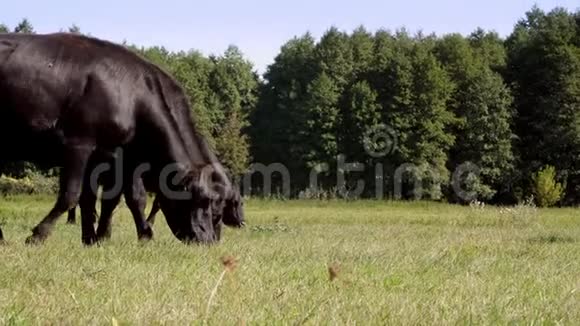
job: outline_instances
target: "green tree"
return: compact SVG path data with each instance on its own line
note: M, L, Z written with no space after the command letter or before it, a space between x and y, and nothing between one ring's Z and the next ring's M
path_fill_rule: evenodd
M580 202L578 194L580 189L580 109L580 49L578 43L578 18L564 9L556 8L547 14L535 6L516 26L514 31L507 40L508 54L508 67L506 75L515 97L515 107L517 111L516 132L519 137L518 148L520 163L520 169L527 178L522 185L529 190L531 180L529 178L535 170L544 165L553 165L559 171L568 176L566 202Z
M481 60L494 71L499 73L503 73L505 69L507 57L507 54L503 39L495 32L487 32L479 27L478 29L469 35L468 39L471 47L475 53L475 56Z
M142 48L144 47L139 48L133 45L129 45L128 48L129 48L143 56L153 63L161 67L166 70L170 69L171 59L169 51L163 47L154 47Z
M473 35L469 40L458 34L453 34L445 37L439 41L436 47L436 53L451 78L454 85L449 107L460 120L453 128L456 139L455 145L451 149L448 167L453 171L468 162L478 167L480 173L479 178L469 185L471 191L475 191L479 200L489 200L495 195L497 191L512 175L514 161L511 144L512 134L510 125L511 121L511 113L510 109L512 98L500 75L491 70L490 65L499 63L489 59L489 52L482 49L482 44L473 45ZM453 199L461 199L454 196L458 194L453 193ZM481 35L481 30L477 34Z
M25 18L21 21L20 21L14 29L14 32L17 33L22 33L31 34L35 33L34 29L32 25L28 20L28 19Z
M378 93L372 89L368 82L363 80L356 83L349 89L346 92L341 114L342 118L340 128L343 132L339 133L340 148L340 152L348 155L349 159L363 163L372 163L372 157L365 152L365 143L369 132L381 124L381 108L377 101Z
M356 187L356 183L362 176L367 186L366 195L371 195L374 186L376 182L376 177L374 167L376 163L382 163L382 157L378 157L368 150L385 152L383 147L391 145L383 143L389 140L382 137L374 137L378 132L382 132L383 125L381 119L381 108L377 101L378 94L370 85L367 81L362 80L357 82L347 89L343 95L341 107L341 117L339 125L338 140L339 153L345 155L345 159L349 162L356 162L364 164L366 170L362 174L359 172L345 173L345 180L347 183L347 187Z
M3 24L0 24L0 33L6 33L10 31L10 30L7 25Z
M308 88L308 94L304 104L306 125L305 136L308 142L304 144L309 150L305 158L307 167L312 167L320 163L329 163L335 160L338 153L338 129L337 131L339 115L338 101L341 94L338 87L335 82L324 72L310 84Z
M233 173L238 174L245 173L249 163L249 143L248 136L245 131L249 124L249 117L257 102L257 96L258 80L251 63L243 58L242 54L236 46L230 46L222 57L212 58L214 65L209 77L209 84L215 97L214 105L209 108L213 119L212 123L213 127L212 133L216 142L216 149L224 163Z
M411 128L407 146L409 154L409 161L421 167L422 177L426 182L426 194L434 198L439 198L441 194L441 187L446 185L450 175L446 165L448 152L455 139L454 135L449 131L449 127L454 123L454 114L446 107L452 89L452 85L445 72L434 56L419 45L417 45L412 52L412 69L413 83L411 89L412 101L407 113L411 123Z
M311 34L307 33L302 36L293 38L281 47L281 51L275 58L273 64L269 66L264 76L264 81L260 87L259 102L256 109L252 114L250 132L252 143L252 150L254 161L265 164L282 163L288 168L292 176L292 189L302 189L308 185L308 176L305 158L310 149L306 146L306 121L304 108L309 86L319 73L319 67L316 63L315 52L315 42ZM274 179L274 184L279 179Z
M351 79L354 68L353 52L351 47L351 43L349 37L346 33L340 32L337 28L332 27L323 35L315 50L317 60L321 71L323 72L335 82L338 87L342 88L346 86Z
M372 34L366 31L365 27L359 26L350 36L350 41L352 53L353 67L353 71L346 87L342 90L339 102L340 118L337 122L339 125L339 132L337 136L339 152L347 157L349 161L354 161L362 163L371 163L373 158L365 153L365 146L366 134L373 128L377 127L381 121L380 107L377 101L378 94L371 86L368 80L371 76L373 70L374 52L375 42Z
M424 196L435 198L440 197L442 188L447 183L449 172L446 167L447 154L455 139L449 129L455 121L454 115L447 108L452 85L444 70L430 51L431 44L415 41L404 31L399 31L391 46L383 47L388 54L384 59L384 67L374 75L379 77L374 79L378 93L378 101L382 108L382 121L392 128L396 135L397 145L386 159L387 175L394 177L398 168L405 164L411 164L416 167L415 176L423 181ZM405 190L413 181L403 183L403 196L407 197L412 194ZM391 183L390 190L396 185Z
M214 126L216 119L211 116L215 113L210 109L211 103L211 99L215 96L209 84L209 79L214 67L214 63L197 51L190 51L186 53L182 52L170 55L171 65L170 71L180 83L185 90L188 96L192 110L192 116L196 122L196 126L201 133L207 138L210 145L214 148L216 147L215 139Z
M564 190L564 186L556 181L556 171L554 166L548 165L539 170L533 177L534 192L536 201L540 207L547 207L555 205L561 198Z
M374 55L374 42L373 35L366 30L363 26L361 26L354 30L350 37L351 48L352 50L353 74L355 75L354 79L365 79L367 74L372 68L372 63Z

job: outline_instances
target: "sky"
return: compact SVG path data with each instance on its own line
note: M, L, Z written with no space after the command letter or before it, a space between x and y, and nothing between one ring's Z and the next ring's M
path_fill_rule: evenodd
M48 1L9 1L1 5L0 22L12 28L23 18L28 18L38 33L56 32L75 24L85 33L115 42L125 41L141 46L159 45L174 51L197 50L207 55L223 53L229 45L236 45L259 73L263 73L272 62L283 44L295 36L300 36L309 31L316 39L332 26L348 32L361 25L373 32L381 28L393 31L403 27L413 33L421 30L426 34L435 33L439 35L455 32L467 34L479 27L497 32L502 36L508 35L515 24L534 4L548 11L558 6L576 10L580 8L579 0L491 0L481 1L459 0L413 0L399 1L359 0L355 1L327 0L297 0L282 2L259 0L232 1L218 0L203 1L171 0L158 1L140 0L106 0L90 1L52 0Z

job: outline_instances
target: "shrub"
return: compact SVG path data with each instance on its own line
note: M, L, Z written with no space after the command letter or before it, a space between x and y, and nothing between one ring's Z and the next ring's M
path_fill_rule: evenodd
M543 207L547 207L555 205L562 197L564 193L564 186L560 183L556 182L556 169L552 166L548 165L543 168L536 173L533 177L533 183L534 191L536 199L538 206Z
M28 171L24 177L19 178L15 178L8 176L0 175L0 195L34 194L55 194L58 190L58 185L57 178L44 175L38 172Z
M31 180L28 178L24 178L18 179L2 175L1 174L0 179L0 192L2 195L17 194L29 194L33 193L33 186Z

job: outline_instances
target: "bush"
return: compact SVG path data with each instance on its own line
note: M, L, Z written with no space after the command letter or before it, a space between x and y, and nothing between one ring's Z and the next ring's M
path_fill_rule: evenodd
M533 183L534 191L538 206L543 207L547 207L555 205L562 197L564 193L564 186L560 183L556 182L556 169L552 166L548 165L543 168L534 175L533 179Z
M0 175L0 195L34 194L55 194L58 190L58 182L57 178L44 175L38 172L28 171L24 177L20 178L15 178L8 176Z
M33 193L34 188L30 179L28 178L24 178L18 179L2 175L1 174L0 179L0 192L2 195L19 194L29 194Z

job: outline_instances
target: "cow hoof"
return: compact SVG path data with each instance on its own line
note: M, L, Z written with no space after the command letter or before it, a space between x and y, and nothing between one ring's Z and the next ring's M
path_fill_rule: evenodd
M97 239L99 242L104 241L106 241L110 239L111 238L111 234L110 232L107 232L103 233L97 233Z
M83 244L87 246L92 246L98 243L97 238L96 236L89 236L87 237L83 237L82 240Z
M70 225L76 225L76 221L74 220L67 220L67 224Z
M27 238L25 242L28 245L39 245L43 243L48 237L50 233L50 227L48 227L42 224L40 224L32 229L32 235Z
M111 237L112 232L110 227L105 227L99 226L97 229L96 234L98 241L104 241L110 239Z
M28 237L25 242L26 245L39 245L43 243L45 239L46 238L40 235L32 235Z
M153 233L152 229L147 229L143 231L143 233L138 236L139 241L149 241L153 239Z

